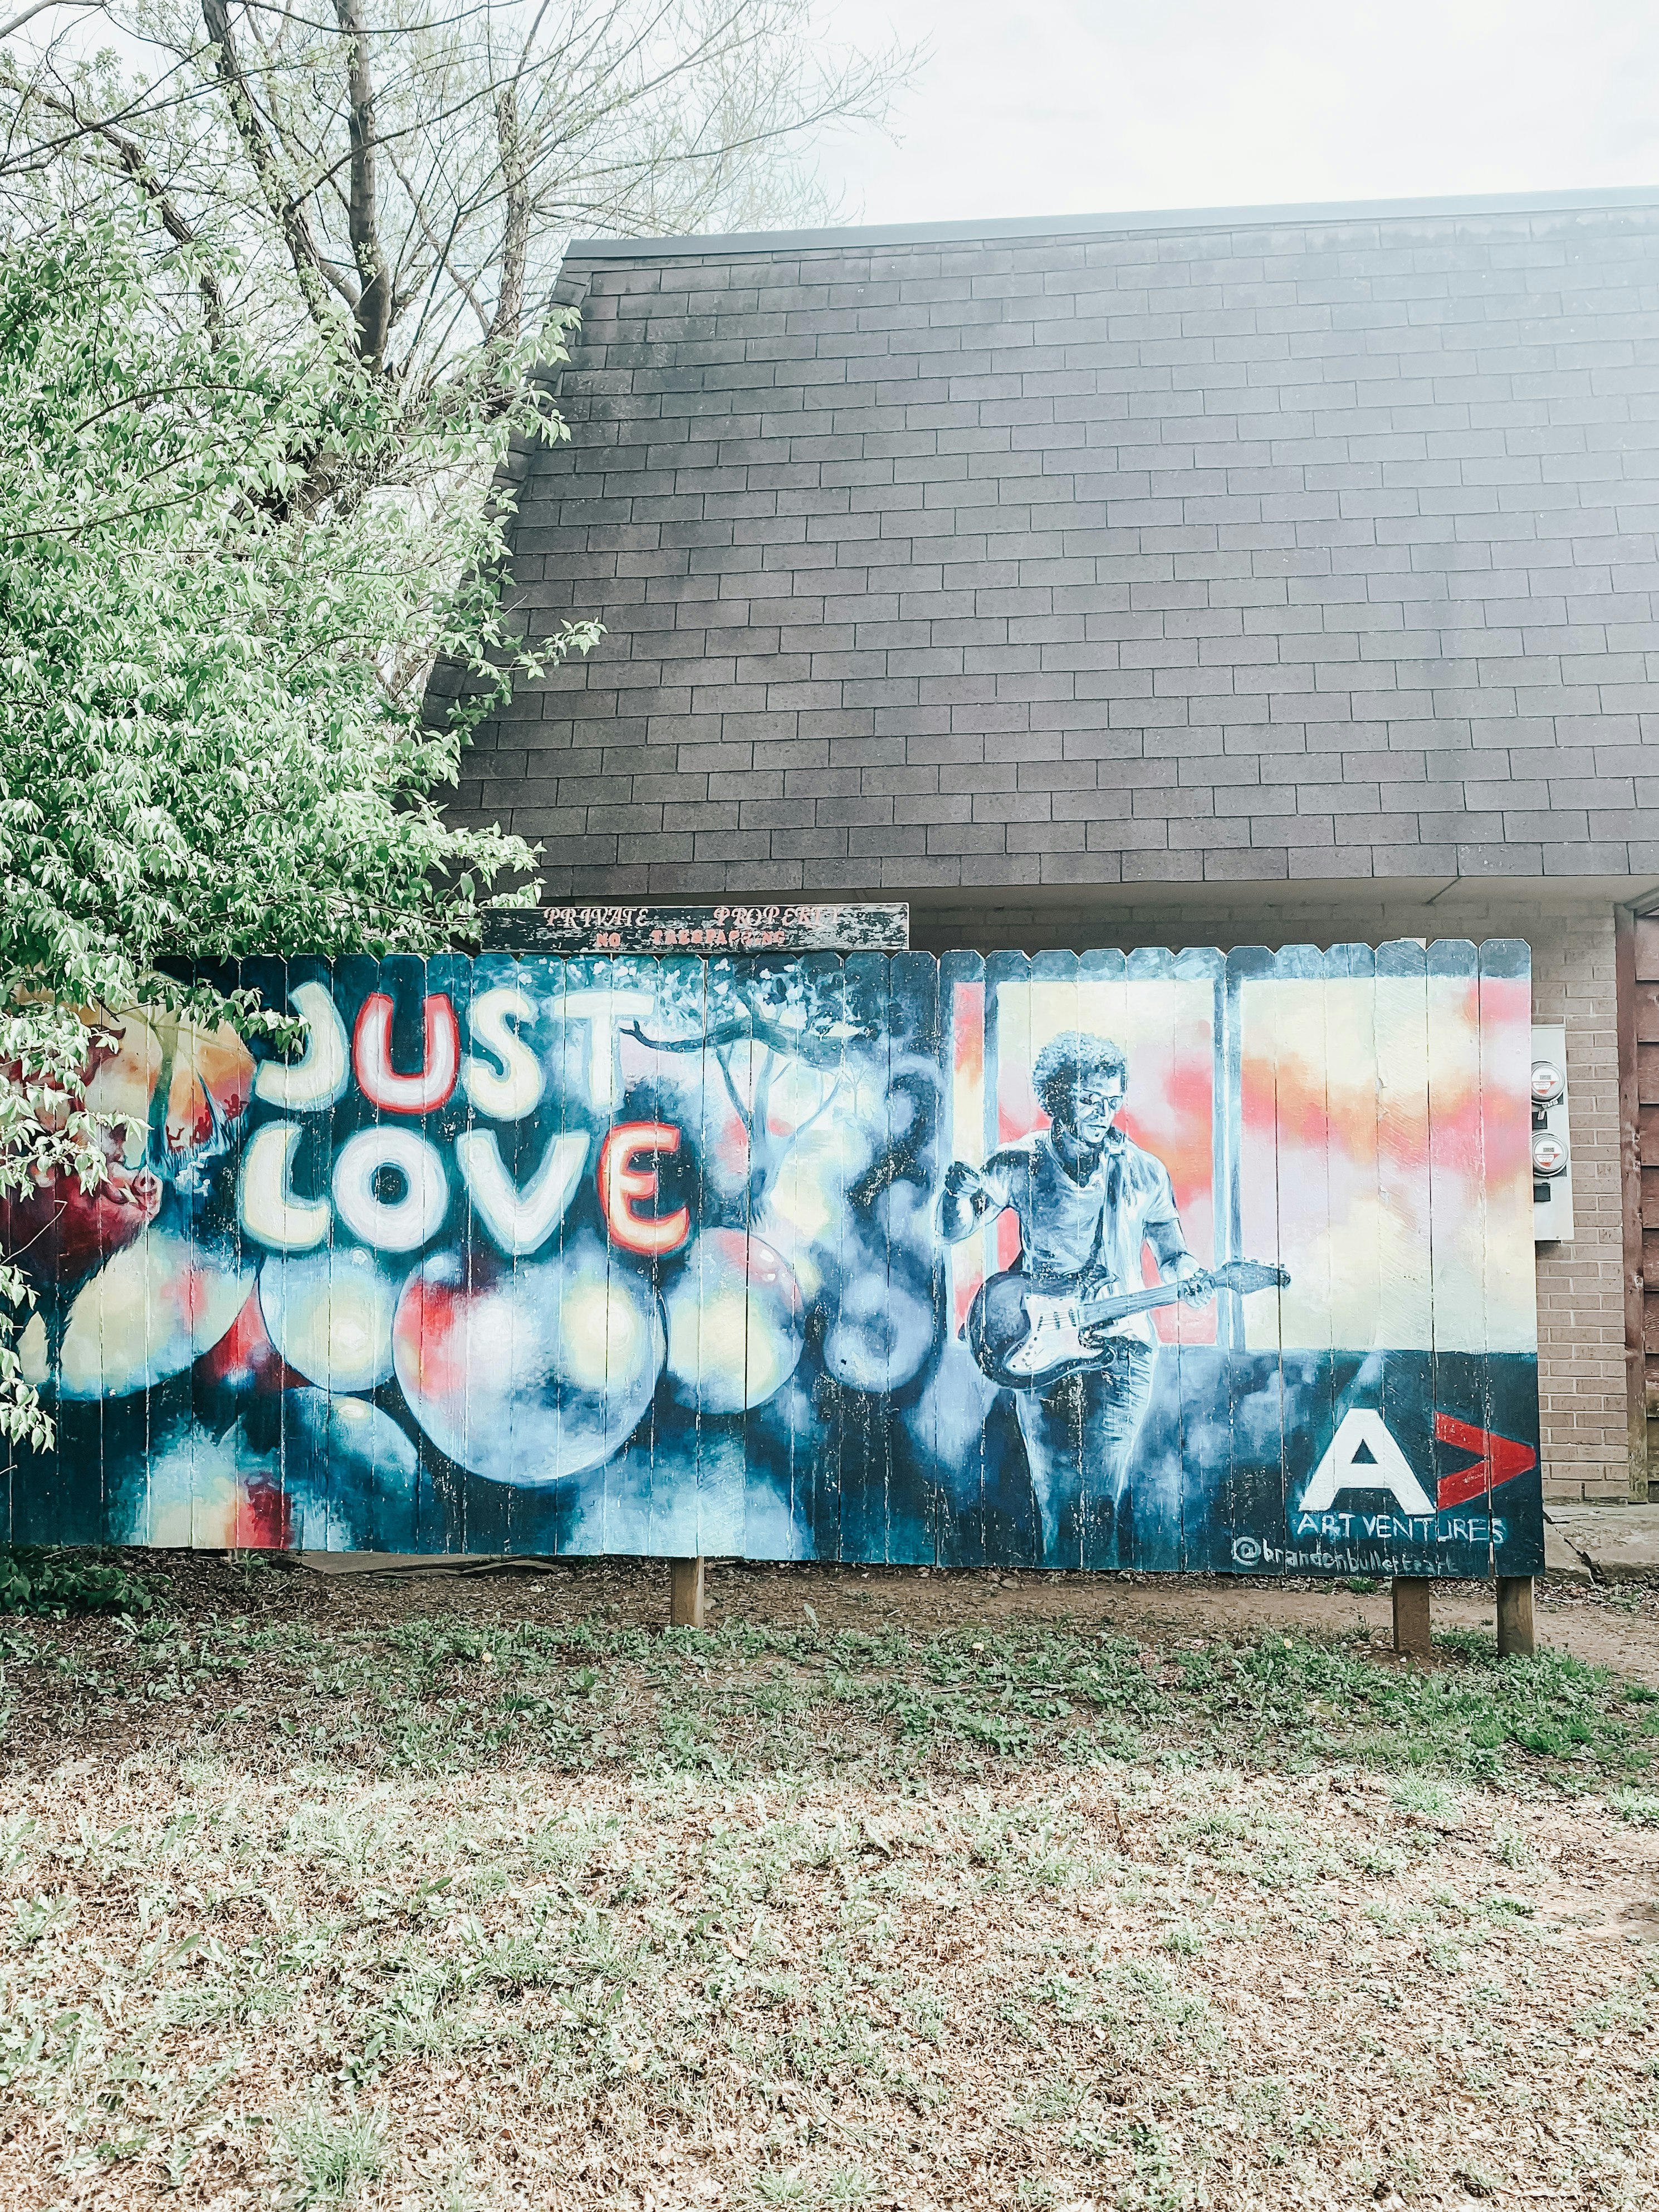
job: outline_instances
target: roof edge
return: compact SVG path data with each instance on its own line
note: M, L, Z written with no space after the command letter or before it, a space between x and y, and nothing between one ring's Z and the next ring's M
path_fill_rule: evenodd
M566 262L735 255L791 250L994 240L1041 237L1103 236L1327 222L1409 220L1420 217L1582 212L1659 204L1659 185L1644 186L1340 202L1320 202L988 220L647 238L573 237L566 249Z

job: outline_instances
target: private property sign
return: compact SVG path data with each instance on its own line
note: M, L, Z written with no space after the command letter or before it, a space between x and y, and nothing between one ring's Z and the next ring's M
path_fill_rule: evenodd
M105 1186L11 1200L0 1225L40 1300L20 1349L58 1422L60 1453L9 1477L11 1539L441 1552L643 1553L1261 1572L1525 1577L1542 1559L1532 1240L1528 951L1516 943L1046 955L854 951L747 957L678 944L648 952L253 963L225 977L303 1018L304 1048L287 1058L161 1014L131 1013L91 1096L135 1132Z
M908 945L908 905L903 902L853 904L817 902L720 905L683 908L640 905L556 905L489 915L484 927L484 949L565 954L592 952L742 954L830 951L898 951Z

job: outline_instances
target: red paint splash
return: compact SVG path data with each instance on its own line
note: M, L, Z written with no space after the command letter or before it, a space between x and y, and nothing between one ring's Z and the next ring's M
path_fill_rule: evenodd
M236 1548L286 1550L292 1547L292 1524L289 1501L276 1485L253 1481L240 1489L233 1519L231 1541Z
M465 1393L467 1376L467 1308L477 1302L480 1293L459 1285L419 1279L410 1284L400 1301L394 1323L394 1336L406 1364L418 1377L422 1392L437 1398L459 1399Z
M289 1388L304 1387L307 1379L288 1366L276 1352L265 1328L256 1289L251 1292L228 1332L194 1363L193 1375L204 1383L270 1395Z

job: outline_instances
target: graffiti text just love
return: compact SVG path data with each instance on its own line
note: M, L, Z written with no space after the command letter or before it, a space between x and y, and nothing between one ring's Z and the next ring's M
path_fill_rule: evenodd
M392 1063L392 999L378 992L363 1001L349 1040L331 992L314 981L296 986L291 1001L309 1026L304 1055L295 1062L264 1061L255 1076L255 1098L287 1114L310 1115L333 1108L353 1080L365 1102L382 1114L415 1118L441 1111L459 1086L474 1111L493 1121L515 1122L536 1109L545 1089L544 1067L515 1025L533 1024L538 1009L516 986L482 992L468 1007L470 1040L489 1057L461 1054L459 1023L449 996L432 993L424 999L422 1066L417 1073L399 1073ZM381 1122L350 1135L333 1158L329 1197L307 1198L295 1189L292 1168L304 1133L301 1121L277 1118L258 1127L246 1146L238 1182L238 1217L246 1235L277 1253L308 1252L328 1241L335 1215L360 1242L381 1253L414 1253L440 1234L448 1212L452 1189L440 1148L407 1122ZM592 1139L588 1131L556 1131L522 1185L507 1167L494 1130L469 1128L454 1138L455 1163L476 1215L507 1258L523 1258L540 1249L562 1222L586 1170ZM596 1170L599 1199L612 1242L640 1257L659 1257L679 1249L691 1233L689 1209L655 1212L659 1178L652 1159L678 1152L682 1133L672 1123L653 1121L614 1125L600 1143ZM601 1109L615 1103L615 1034L629 994L607 989L567 994L564 1018L586 1027L590 1097Z

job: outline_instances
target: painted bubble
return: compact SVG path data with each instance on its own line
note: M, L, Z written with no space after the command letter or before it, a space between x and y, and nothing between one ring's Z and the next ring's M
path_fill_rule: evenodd
M296 1258L266 1260L259 1276L259 1304L272 1346L295 1372L325 1389L346 1392L368 1390L390 1379L393 1370L392 1323L404 1277L387 1273L367 1250L342 1247Z
M231 1328L252 1284L253 1270L228 1243L218 1249L153 1226L112 1255L76 1295L54 1362L58 1394L67 1401L118 1397L149 1388L188 1367Z
M225 1391L235 1397L269 1396L301 1379L285 1366L271 1341L264 1321L257 1283L229 1329L197 1363L192 1376L200 1397L216 1391Z
M649 1407L666 1347L659 1303L649 1283L592 1237L583 1237L556 1259L471 1280L457 1252L436 1254L408 1281L392 1330L395 1372L423 1431L450 1459L489 1481L528 1485L551 1484L599 1465L623 1446Z
M114 1541L181 1548L197 1546L251 1547L258 1543L257 1508L251 1505L250 1487L241 1482L234 1456L222 1441L188 1417L168 1423L149 1441L147 1453L111 1470L108 1511L111 1533Z
M349 1550L372 1543L375 1548L405 1549L415 1543L418 1472L416 1446L389 1413L369 1400L301 1386L282 1392L279 1406L246 1414L219 1439L218 1451L234 1468L244 1492L253 1499L268 1492L280 1497L286 1544L295 1550Z
M667 1364L677 1400L708 1413L732 1413L763 1403L782 1388L800 1359L805 1342L803 1303L799 1285L788 1264L771 1245L734 1229L704 1230L687 1254L685 1266L665 1296L668 1332Z
M843 1290L824 1344L824 1362L829 1371L847 1386L863 1392L888 1393L902 1389L914 1379L933 1346L934 1320L932 1306L898 1280L875 1271L854 1276Z

